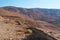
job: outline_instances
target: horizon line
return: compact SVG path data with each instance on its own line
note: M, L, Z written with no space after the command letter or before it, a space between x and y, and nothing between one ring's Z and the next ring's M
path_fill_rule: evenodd
M26 7L14 6L0 6L1 7L13 7L24 8L32 9L35 8L47 9L60 9L60 8L50 8L38 7Z

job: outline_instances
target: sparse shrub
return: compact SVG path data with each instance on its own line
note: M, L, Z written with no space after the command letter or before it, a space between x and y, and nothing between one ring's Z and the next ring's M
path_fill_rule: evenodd
M27 32L24 32L28 34L32 33L32 30L28 29Z

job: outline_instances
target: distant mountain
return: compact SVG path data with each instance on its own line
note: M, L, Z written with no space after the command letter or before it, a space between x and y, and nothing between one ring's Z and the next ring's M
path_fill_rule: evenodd
M18 13L26 15L33 19L38 20L47 21L45 22L51 23L57 26L60 26L60 9L49 9L37 8L22 8L10 6L6 6L8 7L3 7L3 9L13 12L18 12Z

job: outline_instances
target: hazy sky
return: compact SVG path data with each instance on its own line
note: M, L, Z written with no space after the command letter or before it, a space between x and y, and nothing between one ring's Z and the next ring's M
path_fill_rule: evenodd
M0 6L15 6L19 7L32 8L59 8L60 10L60 0L0 0Z

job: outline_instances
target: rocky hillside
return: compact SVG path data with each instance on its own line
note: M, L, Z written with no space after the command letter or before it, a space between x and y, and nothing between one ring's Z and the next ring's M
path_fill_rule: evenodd
M36 27L39 28L37 27L38 25L34 24L37 23L34 20L29 20L29 18L28 19L22 18L22 16L20 18L14 18L14 16L13 17L8 16L8 17L6 16L6 17L5 16L0 16L0 40L58 40L53 37L47 34L47 33L43 32L43 30L40 30L40 29L36 29ZM14 18L14 19L13 18ZM36 26L35 26L36 25Z
M60 28L52 24L47 22L44 20L45 21L38 19L40 20L36 19L38 20L35 20L36 17L37 19L37 15L39 15L38 17L40 18L39 16L41 15L41 17L43 13L41 12L38 14L39 13L35 13L35 10L33 13L33 10L28 9L24 8L10 7L4 7L0 8L0 40L60 40ZM23 10L24 10L24 11L23 12ZM27 11L26 12L26 10L27 10ZM36 10L36 12L37 12L37 11ZM29 13L26 13L27 12ZM40 14L40 13L41 13L42 14ZM27 17L27 15L28 15L28 16ZM35 18L34 18L34 17L35 17Z
M3 7L3 9L13 12L17 12L21 14L21 13L25 15L27 15L31 18L35 19L36 20L40 20L45 21L49 23L51 23L57 26L60 26L59 23L60 25L60 9L49 9L37 8L32 8L28 9L26 8L22 8L10 6L5 6L7 7Z

